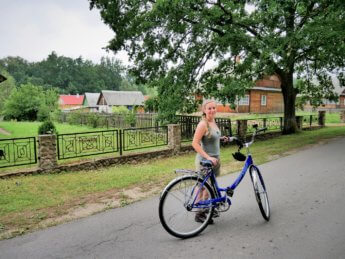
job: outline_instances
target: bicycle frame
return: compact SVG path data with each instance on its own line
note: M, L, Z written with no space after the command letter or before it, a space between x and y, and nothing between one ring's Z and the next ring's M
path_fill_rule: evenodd
M223 202L227 201L231 206L231 201L227 196L226 194L222 197L221 192L225 192L225 194L230 188L233 192L240 183L244 177L249 168L254 165L253 160L251 154L248 154L243 168L241 172L232 184L225 188L223 188L219 187L218 183L215 176L212 168L210 169L202 183L201 188L199 188L198 192L193 201L192 206L194 208L208 208L213 206L219 203L219 202ZM196 203L195 203L197 198L199 195L200 191L208 180L209 179L211 179L211 184L214 185L214 188L216 192L216 198L214 199L202 200Z

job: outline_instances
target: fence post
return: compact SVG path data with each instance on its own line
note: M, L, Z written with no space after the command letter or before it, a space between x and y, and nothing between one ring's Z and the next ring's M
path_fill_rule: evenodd
M180 151L181 145L181 126L178 124L169 124L168 127L168 147L173 150L174 153L178 153Z
M56 135L40 135L38 136L39 144L39 149L38 147L39 153L39 168L44 170L45 171L54 169L57 165L56 143Z
M238 136L242 139L244 139L246 137L247 131L247 120L237 120L237 124L238 130L237 128Z
M296 116L296 120L297 128L298 130L302 130L303 126L303 116Z
M319 126L323 126L321 127L325 126L325 123L326 111L318 111L318 122Z
M340 121L343 123L345 123L345 111L343 110L344 111L340 111Z

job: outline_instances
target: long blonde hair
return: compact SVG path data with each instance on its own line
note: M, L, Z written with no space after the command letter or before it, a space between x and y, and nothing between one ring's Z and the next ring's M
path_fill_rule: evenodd
M215 102L215 101L211 99L207 99L203 101L202 106L202 120L204 120L206 124L207 130L205 135L207 135L205 136L209 138L211 137L210 126L208 120L206 118L206 114L204 110L206 109L206 105L210 103Z

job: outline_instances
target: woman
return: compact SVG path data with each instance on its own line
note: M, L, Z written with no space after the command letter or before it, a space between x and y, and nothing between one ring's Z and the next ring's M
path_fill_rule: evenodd
M203 118L199 123L195 131L193 139L192 145L194 149L197 153L195 163L197 171L200 171L201 167L200 162L203 160L208 160L212 162L215 176L219 176L220 172L220 140L228 141L227 137L221 137L221 133L215 121L216 109L216 102L212 100L205 100L202 106ZM195 221L199 222L203 222L206 218L206 212L203 210L196 212ZM197 200L204 200L208 198L206 190L201 192ZM217 210L213 215L213 217L220 216ZM213 220L211 219L210 223L213 223Z

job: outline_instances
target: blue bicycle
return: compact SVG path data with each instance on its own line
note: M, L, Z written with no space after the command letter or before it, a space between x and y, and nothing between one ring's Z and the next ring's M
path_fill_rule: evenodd
M207 160L201 163L203 167L202 171L197 172L190 170L179 169L174 171L177 173L182 173L183 175L171 181L165 188L160 196L159 209L159 217L162 225L168 233L179 238L187 238L195 236L202 232L208 225L216 214L227 211L230 207L231 203L230 197L232 197L237 186L239 185L247 171L249 171L259 209L264 219L269 222L270 216L270 207L266 189L263 178L257 166L254 165L252 156L249 150L250 145L254 144L254 139L257 133L267 130L266 128L258 129L257 125L254 125L254 131L251 141L244 143L235 137L230 137L230 141L234 141L239 146L238 151L232 155L236 160L245 161L243 169L232 185L225 188L219 187L215 176L213 170L211 161ZM195 217L197 212L203 211L205 218L203 222L196 222ZM239 152L244 146L247 151L247 156Z

